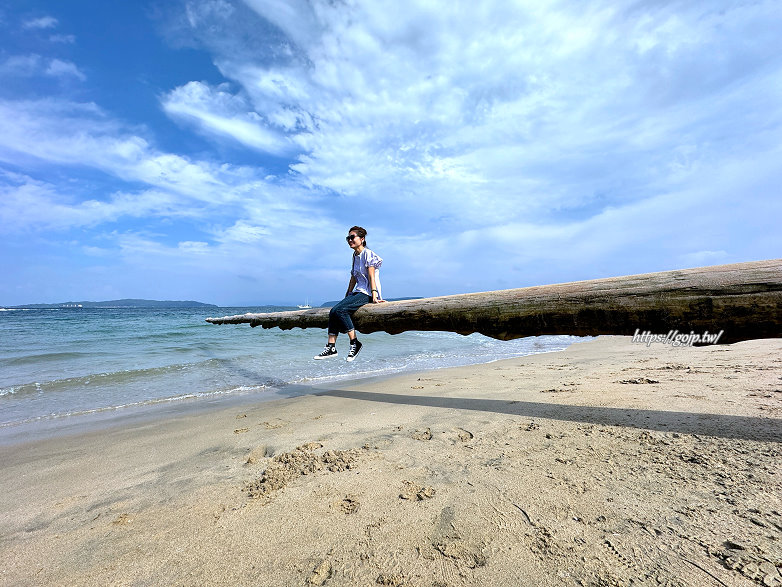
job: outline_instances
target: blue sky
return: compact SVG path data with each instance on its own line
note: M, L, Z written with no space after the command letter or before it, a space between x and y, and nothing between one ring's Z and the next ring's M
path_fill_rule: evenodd
M782 13L777 2L586 1L538 2L335 2L324 0L172 0L168 2L0 1L0 305L118 298L193 299L225 305L321 302L344 295L350 259L344 236L354 223L367 228L369 245L385 259L382 275L386 297L446 295L779 257L782 243Z

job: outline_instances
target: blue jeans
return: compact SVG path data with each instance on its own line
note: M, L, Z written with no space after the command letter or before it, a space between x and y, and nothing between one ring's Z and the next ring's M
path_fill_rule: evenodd
M351 314L360 307L372 301L372 297L362 292L352 292L332 307L329 313L328 334L335 337L339 332L346 333L355 329L351 318Z

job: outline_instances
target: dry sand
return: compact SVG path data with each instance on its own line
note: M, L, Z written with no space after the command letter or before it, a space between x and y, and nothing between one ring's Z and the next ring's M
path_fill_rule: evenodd
M312 395L190 415L0 448L0 583L8 585L346 585L441 586L478 585L782 585L782 459L782 339L753 341L727 346L692 348L632 344L629 337L603 337L560 352L473 366L335 386Z

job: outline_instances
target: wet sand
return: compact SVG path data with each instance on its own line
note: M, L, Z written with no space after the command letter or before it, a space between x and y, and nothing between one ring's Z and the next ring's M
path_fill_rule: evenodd
M465 586L469 585L782 585L782 339L752 341L725 346L690 348L632 344L630 337L601 337L562 352L321 388L313 395L127 423L121 427L0 447L0 583L10 585L139 585L180 584Z

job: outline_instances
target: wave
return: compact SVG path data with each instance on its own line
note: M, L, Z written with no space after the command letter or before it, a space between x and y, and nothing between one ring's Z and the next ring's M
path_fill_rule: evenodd
M128 369L111 372L95 373L46 381L28 382L11 385L0 389L0 397L13 395L17 398L33 395L50 394L75 391L81 393L92 388L98 394L110 387L121 388L126 385L140 382L142 385L149 382L153 388L161 386L160 382L165 376L174 375L178 378L188 373L197 376L201 379L227 371L243 374L252 381L252 386L265 387L281 387L289 384L293 381L271 376L265 373L241 368L241 363L236 360L216 357L199 361L136 369ZM236 388L238 383L230 384L227 387Z
M303 376L291 378L290 384L299 384L318 385L345 380L357 380L378 377L385 377L407 372L416 372L431 371L478 364L487 364L518 357L562 351L573 343L572 337L563 337L564 341L556 343L552 342L540 344L536 341L528 349L498 356L494 353L464 355L456 356L446 352L438 352L418 353L407 357L401 362L384 363L368 369L357 370L354 362L352 369L346 372L332 373L316 376ZM447 357L455 360L443 361Z
M58 352L54 353L45 353L25 355L23 356L0 359L0 365L13 366L32 364L45 362L78 359L86 357L94 357L96 353L72 352Z
M10 393L19 396L27 394L35 394L65 391L88 386L103 386L130 383L142 379L151 379L167 374L185 370L199 365L199 363L185 363L139 369L130 369L113 372L108 372L91 374L42 382L28 382L0 389L0 396ZM210 359L200 363L200 365L208 365L211 361L219 365L220 360Z
M174 396L159 398L155 398L109 406L103 406L89 409L79 410L35 416L16 421L0 422L0 429L38 422L56 420L65 418L94 415L127 409L147 407L195 399L207 399L242 393L252 393L267 389L272 392L276 388L264 385L255 386L241 386L223 390L182 394Z

